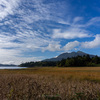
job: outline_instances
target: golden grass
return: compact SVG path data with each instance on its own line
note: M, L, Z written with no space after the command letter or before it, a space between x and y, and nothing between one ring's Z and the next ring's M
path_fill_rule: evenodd
M67 67L69 68L62 67L64 68L54 67L42 67L44 68L40 67L39 68L37 67L33 68L29 68L17 70L16 69L12 70L7 70L9 69L4 70L0 70L0 74L20 74L35 75L33 74L40 75L52 75L57 77L61 77L59 76L67 78L70 77L72 77L74 79L81 79L81 80L86 78L87 79L93 80L91 79L96 80L100 80L100 67L80 67L82 68L78 67L71 67L73 68L69 67L71 68Z
M17 70L7 70L9 69L4 70L0 70L0 100L40 100L100 100L100 67L84 67L78 68L80 67L67 68L49 67L37 67L33 68L29 68Z

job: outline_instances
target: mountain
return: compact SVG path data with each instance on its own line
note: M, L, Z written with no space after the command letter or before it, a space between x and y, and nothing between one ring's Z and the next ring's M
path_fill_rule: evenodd
M81 51L76 51L78 52L74 52L68 53L68 52L60 54L60 55L55 58L53 58L42 60L45 61L62 61L60 60L70 58L78 56L90 55L90 57L94 57L96 55L91 55L83 52Z
M16 66L18 65L10 64L0 64L0 67L5 66Z

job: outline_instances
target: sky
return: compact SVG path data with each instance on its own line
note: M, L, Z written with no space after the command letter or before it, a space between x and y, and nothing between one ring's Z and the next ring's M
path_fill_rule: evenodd
M0 0L0 63L5 64L18 64L31 61L39 61L48 58L55 57L64 52L81 51L91 54L97 55L100 56L100 0Z

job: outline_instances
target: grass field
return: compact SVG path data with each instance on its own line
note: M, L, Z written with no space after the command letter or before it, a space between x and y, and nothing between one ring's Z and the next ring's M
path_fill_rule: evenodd
M68 68L46 67L45 68L39 67L40 68L36 67L35 68L31 68L16 70L0 70L0 100L100 100L100 67L83 67L79 68L79 67Z

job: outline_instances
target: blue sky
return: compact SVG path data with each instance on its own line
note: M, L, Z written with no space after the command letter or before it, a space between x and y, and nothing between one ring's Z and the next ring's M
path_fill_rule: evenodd
M32 61L36 61L48 58L54 57L62 53L63 52L67 52L78 51L80 50L87 53L94 54L100 56L100 9L99 4L100 6L100 1L98 0L86 0L88 1L82 0L0 0L0 63L6 64L10 64L14 63L15 64L19 64L23 62Z

